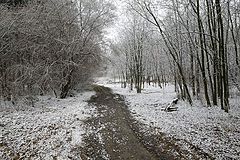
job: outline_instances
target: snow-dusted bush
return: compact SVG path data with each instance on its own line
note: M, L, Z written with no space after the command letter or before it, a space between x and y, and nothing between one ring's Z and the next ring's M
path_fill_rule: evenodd
M22 6L14 7L1 6L0 21L0 94L5 99L12 99L9 97L53 93L58 97L65 98L70 90L79 85L83 86L92 76L97 70L101 61L101 53L102 33L105 26L111 22L113 16L112 11L113 7L107 2L100 2L93 0L90 2L86 0L82 0L75 2L67 0L50 0L38 1L33 0Z

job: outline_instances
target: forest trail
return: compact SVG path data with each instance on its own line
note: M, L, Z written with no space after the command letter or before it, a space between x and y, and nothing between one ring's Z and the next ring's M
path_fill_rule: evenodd
M139 129L136 127L136 123L130 114L130 112L125 104L123 99L120 95L112 93L111 89L101 86L94 86L94 90L96 91L96 95L92 96L89 102L89 104L97 107L98 116L90 118L86 121L86 125L94 131L85 136L86 145L81 152L82 159L112 159L116 160L118 159L145 160L164 159L174 159L173 156L159 152L161 155L157 154L153 151L149 147L145 145L138 132Z

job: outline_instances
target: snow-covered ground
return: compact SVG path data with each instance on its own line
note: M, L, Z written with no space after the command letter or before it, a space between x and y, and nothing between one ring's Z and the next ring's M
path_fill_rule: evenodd
M0 123L0 127L1 131L0 136L0 159L64 159L80 159L80 148L83 144L82 137L85 131L83 124L83 120L95 113L95 109L87 104L86 100L96 93L92 92L85 92L81 94L78 94L74 97L70 97L66 99L59 99L47 97L38 97L41 99L32 107L9 107L9 105L5 106L5 103L1 102Z
M174 85L169 85L162 89L146 85L145 88L141 94L137 94L135 91L131 91L128 89L121 88L121 84L107 83L106 79L100 79L97 83L111 88L114 92L125 96L125 100L128 104L131 111L135 118L144 124L149 127L156 127L156 132L151 134L156 134L159 132L166 133L167 136L178 140L177 143L185 149L190 150L191 146L187 144L193 145L208 154L217 159L240 159L240 100L238 96L230 100L231 106L230 113L226 113L218 107L204 107L199 101L194 101L194 105L190 106L185 102L180 101L177 105L179 111L169 112L162 111L161 108L166 106L177 96L174 90Z

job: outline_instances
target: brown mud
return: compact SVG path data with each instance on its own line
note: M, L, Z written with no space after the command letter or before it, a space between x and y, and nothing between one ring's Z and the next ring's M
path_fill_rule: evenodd
M171 139L161 133L155 134L151 134L155 128L150 129L147 132L142 130L143 125L136 121L132 116L127 106L124 101L124 97L120 95L112 93L111 89L101 86L96 85L92 87L96 93L89 101L89 105L96 108L97 112L96 116L89 118L85 123L88 130L84 138L86 144L81 150L81 158L84 160L90 159L103 160L107 159L116 160L153 160L157 159L159 160L190 159L213 159L200 150L193 148L193 152L189 153L188 151L184 150L178 145L176 143L177 140Z

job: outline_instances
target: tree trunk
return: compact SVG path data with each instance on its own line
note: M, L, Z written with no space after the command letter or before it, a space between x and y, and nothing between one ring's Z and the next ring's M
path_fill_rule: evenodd
M66 79L67 79L66 83L62 85L61 89L60 98L62 99L66 98L67 95L69 91L70 90L72 77L73 69L72 69L69 74L68 74Z
M205 61L204 44L204 38L202 24L200 12L200 7L199 0L197 0L197 10L198 24L199 34L200 32L199 37L200 44L201 54L201 64L200 69L201 67L202 76L204 88L204 93L206 101L208 106L212 106L211 105L208 93L208 85L206 76L205 65Z
M220 76L221 84L220 82L221 92L221 98L220 96L221 102L221 108L228 112L229 108L229 102L228 98L229 98L228 92L229 94L228 87L228 79L227 62L227 58L226 53L224 49L225 45L224 38L224 33L221 9L220 0L215 0L216 6L217 20L218 24L218 28L219 48L219 55L221 63L221 72Z

